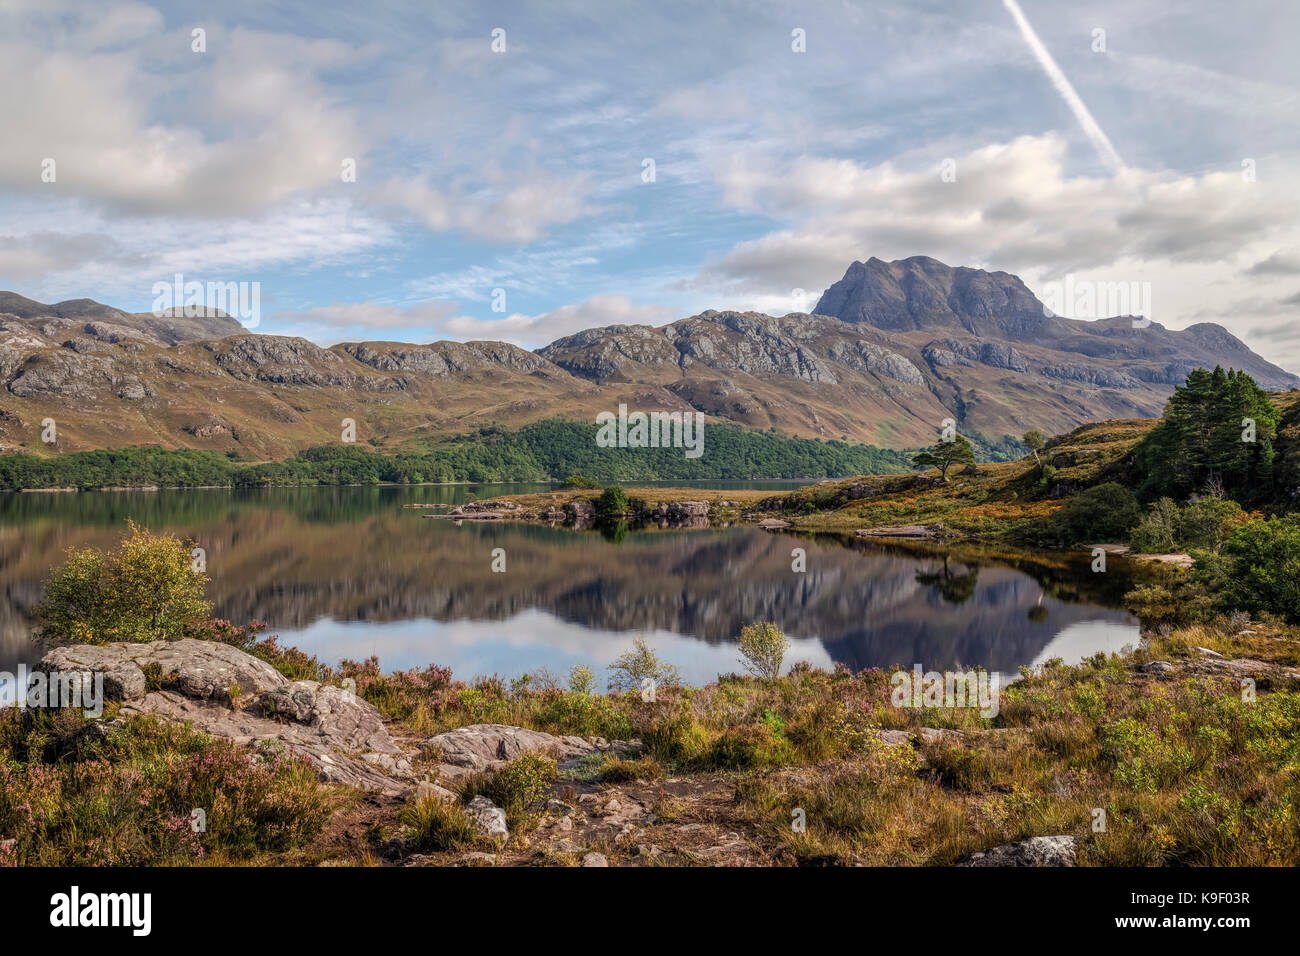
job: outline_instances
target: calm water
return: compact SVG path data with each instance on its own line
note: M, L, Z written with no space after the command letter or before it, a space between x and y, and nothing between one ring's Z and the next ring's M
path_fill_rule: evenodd
M342 488L0 495L0 668L30 659L30 610L39 598L42 578L69 547L112 547L128 519L192 539L207 550L214 613L232 620L264 619L284 640L331 662L377 655L386 670L441 663L463 678L493 673L509 676L544 668L561 675L575 662L602 669L641 636L695 684L738 669L733 640L743 624L759 619L777 621L795 645L787 659L860 667L923 664L928 670L980 665L1004 674L1051 657L1077 658L1137 642L1137 622L1118 606L1129 583L1118 560L1105 575L1055 555L1013 562L887 546L832 536L799 537L742 527L630 534L617 543L595 534L513 524L465 524L427 519L404 502L462 502L469 491L483 497L508 491L545 491L546 485ZM807 550L807 572L791 571L793 547ZM494 548L506 549L506 573L490 571ZM798 482L700 485L784 489Z

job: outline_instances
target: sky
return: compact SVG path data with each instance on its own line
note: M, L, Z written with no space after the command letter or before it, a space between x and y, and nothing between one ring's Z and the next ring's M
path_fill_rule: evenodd
M0 287L46 302L87 297L130 311L150 311L159 281L258 282L261 310L256 332L338 341L506 340L531 348L593 325L665 323L709 309L803 312L854 260L929 255L949 263L1017 273L1037 292L1062 280L1150 283L1151 319L1171 328L1218 321L1270 360L1300 372L1300 198L1300 3L975 0L888 2L631 2L220 3L0 1Z

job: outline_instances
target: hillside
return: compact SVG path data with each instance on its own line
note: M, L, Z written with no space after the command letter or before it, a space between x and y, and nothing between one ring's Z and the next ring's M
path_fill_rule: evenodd
M302 449L339 440L343 418L355 420L357 440L392 449L466 432L490 422L513 427L558 416L586 422L622 403L642 411L696 409L717 420L796 436L856 440L896 449L928 445L941 421L952 417L988 458L1020 454L1019 436L1029 429L1060 434L1088 421L1158 416L1173 387L1193 368L1221 364L1245 370L1268 389L1300 388L1300 379L1262 359L1220 326L1206 323L1175 332L1154 323L1136 329L1130 316L1089 322L1050 315L1020 279L1008 273L949 267L932 258L916 257L889 263L876 259L855 263L822 297L813 314L772 315L709 311L661 327L613 325L579 332L532 352L500 342L344 343L325 349L300 338L251 333L232 318L134 315L85 299L47 305L10 293L0 295L0 449L37 452L143 445L203 449L255 459L285 458ZM41 443L40 422L55 419L59 439L52 448Z

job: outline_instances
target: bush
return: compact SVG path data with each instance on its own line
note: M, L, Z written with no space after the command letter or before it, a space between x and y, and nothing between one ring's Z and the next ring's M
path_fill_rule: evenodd
M1256 518L1239 524L1228 533L1222 545L1223 562L1218 574L1214 573L1213 563L1207 560L1198 561L1198 568L1212 575L1220 590L1222 609L1273 613L1294 624L1300 623L1300 515L1291 514L1284 517Z
M595 676L591 669L584 665L579 664L571 666L568 677L568 682L571 693L580 695L591 695L595 690Z
M714 740L704 760L705 767L728 770L745 770L768 766L778 766L792 762L794 758L793 748L783 734L768 721L756 725L744 726L725 730Z
M1182 510L1178 524L1178 542L1183 550L1199 549L1218 552L1227 533L1228 521L1241 514L1241 508L1236 502L1215 498L1203 498L1185 506Z
M709 739L706 730L695 718L688 704L683 701L672 707L666 713L661 711L652 715L644 715L637 727L637 735L641 740L647 752L663 763L677 765L688 763L699 757L709 745Z
M398 822L409 829L410 844L419 852L430 852L465 849L477 843L477 833L473 824L461 806L435 798L426 799L409 802L399 813Z
M1102 541L1127 540L1130 531L1141 521L1142 515L1137 497L1130 490L1115 482L1108 482L1087 489L1074 496L1051 520L1057 536L1063 543L1075 543L1083 541Z
M581 475L575 475L568 476L560 487L564 490L585 489L583 490L597 489L601 487L599 482Z
M602 492L595 505L596 519L601 525L614 525L623 520L629 505L628 499L622 487L617 485L611 485Z
M506 811L509 817L514 818L526 812L547 793L557 771L557 766L554 760L536 753L524 753L500 769L470 782L466 787L462 795L466 802L481 794Z
M1146 516L1132 534L1131 543L1133 550L1142 553L1166 553L1180 551L1202 550L1217 552L1222 545L1228 520L1242 513L1240 507L1235 502L1214 498L1204 498L1181 507L1170 498L1161 498L1154 503Z
M0 832L16 842L6 852L11 863L48 866L175 865L218 853L222 862L257 859L261 854L305 848L321 831L336 801L320 781L317 767L281 751L256 753L228 741L216 740L185 725L136 716L101 728L101 734L87 734L89 723L78 712L0 709ZM190 817L195 808L205 811L206 832L194 832Z
M680 679L676 668L661 661L655 653L641 637L634 640L634 650L625 653L616 659L610 666L611 675L608 683L609 689L623 691L641 689L644 681L649 680L656 686L676 686Z
M1146 554L1161 554L1175 552L1178 547L1181 512L1177 503L1168 497L1162 497L1153 503L1148 513L1133 532L1130 541L1133 551Z
M779 677L784 656L790 645L783 632L773 622L761 622L745 626L742 630L738 646L743 664L750 672L759 677L770 680Z
M211 604L204 599L205 576L192 568L191 546L173 535L152 533L128 521L130 534L115 551L106 553L94 548L70 551L67 562L47 576L42 600L35 610L42 639L82 643L137 642L178 639L196 635L210 618Z

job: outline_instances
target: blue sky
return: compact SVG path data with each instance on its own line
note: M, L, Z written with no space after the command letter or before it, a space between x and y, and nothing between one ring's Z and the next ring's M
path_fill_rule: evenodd
M0 0L0 79L10 93L0 105L0 286L47 302L86 296L137 312L151 308L153 284L181 272L188 280L260 282L263 331L322 341L504 338L532 348L576 329L611 323L663 323L713 307L784 313L808 308L853 259L929 254L951 263L1017 272L1034 288L1065 277L1152 282L1154 320L1173 327L1218 320L1271 359L1300 370L1300 161L1300 67L1291 48L1300 32L1300 4L1019 1L1019 10L1070 88L1063 89L1004 0L890 3L243 3L214 4ZM57 161L55 182L41 181L44 159ZM343 160L356 160L356 183L342 180ZM805 31L806 53L792 50L792 30ZM491 310L495 288L505 289L505 312ZM505 30L505 52L493 52L493 30ZM205 30L206 50L192 50L194 29ZM655 181L643 182L643 160L654 159ZM952 159L956 181L941 178L943 161Z

